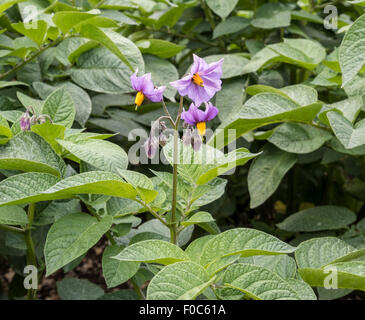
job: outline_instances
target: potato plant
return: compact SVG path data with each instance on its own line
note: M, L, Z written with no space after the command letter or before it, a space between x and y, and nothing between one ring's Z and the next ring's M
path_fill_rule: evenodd
M361 1L161 0L5 0L0 3L0 271L12 270L14 274L10 280L0 273L0 297L4 299L45 299L38 289L47 280L57 276L56 290L59 298L67 300L167 300L271 300L364 299L365 280L365 111L363 95L365 91L365 2ZM92 248L102 248L101 266L102 284L77 276L74 271L84 262Z

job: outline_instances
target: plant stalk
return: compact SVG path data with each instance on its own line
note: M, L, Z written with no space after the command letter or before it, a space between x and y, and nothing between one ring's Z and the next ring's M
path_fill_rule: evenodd
M34 245L31 234L31 230L34 218L35 210L35 205L36 204L32 203L28 205L28 223L25 230L24 235L25 240L27 249L27 264L35 266L37 269L37 259L36 257ZM32 289L32 288L28 290L27 297L28 300L35 300L37 295L37 289Z

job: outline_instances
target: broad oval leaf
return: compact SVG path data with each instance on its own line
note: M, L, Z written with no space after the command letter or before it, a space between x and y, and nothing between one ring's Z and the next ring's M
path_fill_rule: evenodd
M287 152L301 154L309 153L314 151L321 147L324 143L332 138L332 135L326 130L311 126L307 124L297 123L284 123L279 126L275 129L273 133L268 139L269 143L270 142L280 149Z
M307 268L299 269L299 273L304 280L312 286L324 287L328 278L332 276L332 281L335 276L337 288L360 290L365 291L365 262L357 261L350 261L349 262L335 263L329 265L324 268L319 268L315 269L311 268Z
M273 236L258 230L245 228L238 228L234 229L228 230L216 236L209 241L204 248L200 261L201 265L206 265L217 259L226 256L235 255L239 254L244 257L259 255L270 255L285 254L294 252L295 248L289 245Z
M139 262L121 261L111 258L121 251L122 247L116 246L108 246L104 251L102 259L102 265L103 275L108 288L111 288L123 283L130 279L130 278L136 274L139 268L140 264Z
M60 145L71 153L79 159L84 161L100 170L103 170L117 173L119 169L126 169L128 165L128 157L125 151L119 146L115 144L108 141L95 139L79 139L76 141L72 141L72 139L67 140L63 140L57 139L57 141Z
M294 165L297 159L295 154L285 152L269 144L266 144L263 150L263 154L253 161L249 169L248 177L247 179L250 196L250 207L255 208L263 203L275 192L284 176Z
M26 212L21 207L17 206L7 206L5 207L0 207L0 222L1 224L12 225L24 225L28 223L28 218Z
M326 230L334 230L344 228L348 225L352 223L356 220L356 214L350 210L344 207L336 206L317 206L319 207L310 208L300 211L291 215L283 221L276 225L281 229L286 231L295 232L310 232Z
M148 262L150 263L154 262L167 265L168 264L174 263L179 261L188 260L188 256L186 255L184 251L177 246L171 243L165 241L159 240L145 240L134 244L127 247L114 257L115 259L123 261Z
M147 299L152 300L190 300L194 299L210 285L214 278L210 280L208 275L204 268L193 262L178 262L165 267L153 278L148 287L147 292Z
M49 173L58 176L64 176L66 166L63 160L61 159L47 142L34 132L25 131L18 134L5 145L0 145L0 168L4 169L15 170L41 172Z
M249 264L239 264L241 263L230 266L225 272L222 281L226 287L235 289L241 291L251 298L257 300L302 300L289 283L275 273L263 267Z
M95 218L84 213L74 213L66 216L56 221L49 230L46 241L44 251L46 267L47 272L46 277L84 253L95 244L101 238L104 233L108 231L112 224L112 216L106 216L99 221Z
M364 51L365 45L363 34L363 30L365 27L365 15L362 15L351 25L349 29L346 33L343 39L339 49L339 61L342 73L342 86L344 86L354 78L364 65L365 61L365 55Z
M43 105L42 113L49 115L54 123L63 125L67 127L71 127L75 118L76 112L74 102L71 96L67 91L65 87L61 87L48 96Z

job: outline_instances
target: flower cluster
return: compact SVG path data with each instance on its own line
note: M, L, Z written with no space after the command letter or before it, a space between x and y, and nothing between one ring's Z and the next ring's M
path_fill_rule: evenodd
M20 119L20 127L22 131L26 131L31 129L31 126L37 124L37 123L41 124L46 122L48 118L48 120L52 123L52 119L48 116L50 115L43 114L38 116L37 117L32 106L30 106L24 113ZM30 110L31 110L33 114L34 115L30 116L29 111Z
M176 88L181 96L187 96L193 101L187 111L183 108L180 116L184 123L186 130L183 138L184 144L191 144L195 150L199 150L201 143L201 137L206 133L206 123L216 117L219 111L209 100L221 89L222 66L224 59L209 64L200 57L193 55L194 62L188 74L178 80L171 82L170 85ZM137 75L138 69L131 77L132 88L137 92L135 102L136 109L141 105L146 97L153 102L163 102L163 93L166 88L165 86L155 87L151 79L151 74L149 73L139 77ZM145 146L146 154L152 158L157 150L159 142L159 139L151 135L146 142ZM199 109L203 102L205 105L205 111Z

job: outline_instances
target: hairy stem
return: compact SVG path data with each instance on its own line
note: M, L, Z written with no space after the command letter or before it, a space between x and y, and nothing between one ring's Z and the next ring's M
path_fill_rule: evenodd
M36 204L32 203L28 205L28 223L25 230L24 235L25 240L27 249L27 264L30 265L37 267L37 260L35 252L34 244L31 235L31 228L33 223L35 211L35 205ZM32 300L36 299L37 291L37 290L32 288L28 290L27 297L28 300Z

